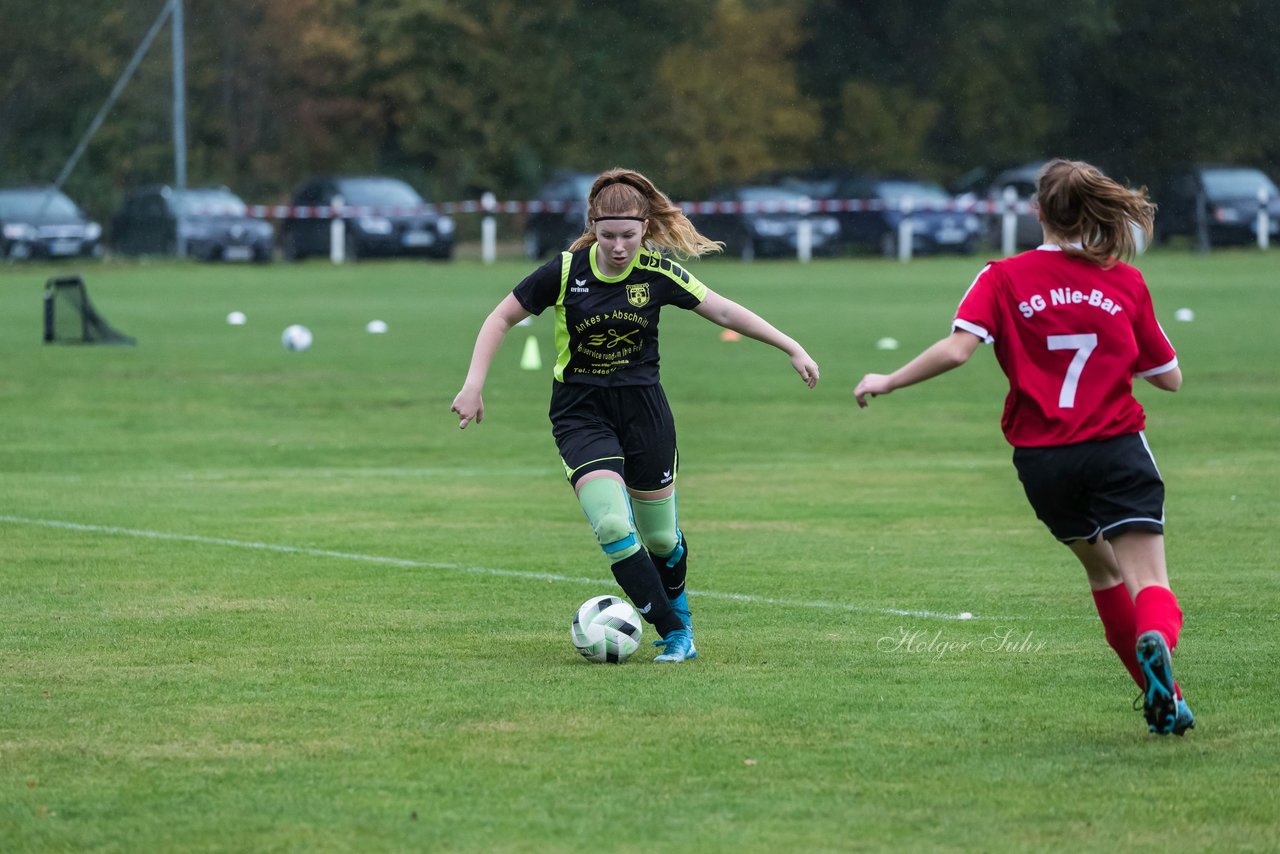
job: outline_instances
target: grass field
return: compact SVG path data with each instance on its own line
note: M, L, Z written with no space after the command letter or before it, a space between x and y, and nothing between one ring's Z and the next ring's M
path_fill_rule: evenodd
M1150 440L1168 484L1168 557L1187 620L1175 666L1200 723L1185 739L1152 737L1130 704L1137 691L1104 641L1082 573L1026 507L998 427L1004 381L988 351L954 374L855 409L850 390L864 371L888 369L943 334L978 259L694 265L703 280L799 337L823 367L820 387L807 391L780 353L750 341L726 343L699 317L671 310L663 322L664 381L681 429L681 521L691 543L690 587L700 658L683 666L653 666L649 646L621 668L586 664L569 645L568 621L581 600L617 589L560 471L546 419L550 373L519 368L524 339L534 334L550 364L550 316L512 334L489 376L486 422L460 433L450 412L481 318L529 268L524 262L243 267L109 264L81 267L100 313L139 342L135 348L41 345L42 282L62 267L0 266L0 851L413 851L1276 850L1280 827L1277 679L1280 383L1280 256L1256 252L1162 253L1140 259L1187 378L1177 396L1142 387ZM279 332L294 321L312 328L316 345L301 355L281 350ZM885 335L902 342L897 353L874 348ZM385 336L364 332L373 318L390 324ZM224 323L232 309L248 314L245 327ZM1192 324L1172 320L1182 306L1196 311Z

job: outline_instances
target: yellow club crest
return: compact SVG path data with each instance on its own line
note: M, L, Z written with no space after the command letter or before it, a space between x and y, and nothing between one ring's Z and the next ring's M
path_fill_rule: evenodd
M630 304L638 308L645 306L649 301L650 297L649 293L648 284L631 284L627 285L626 290L627 299Z

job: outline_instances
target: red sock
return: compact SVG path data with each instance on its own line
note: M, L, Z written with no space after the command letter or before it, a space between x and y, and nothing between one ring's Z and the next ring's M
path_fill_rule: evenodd
M1182 612L1172 591L1164 587L1153 585L1141 589L1135 598L1135 628L1137 636L1152 630L1160 631L1171 650L1176 647L1183 620Z
M1137 635L1135 605L1123 583L1110 588L1091 591L1104 628L1106 640L1116 653L1138 686L1143 688L1142 673L1137 660L1135 648Z

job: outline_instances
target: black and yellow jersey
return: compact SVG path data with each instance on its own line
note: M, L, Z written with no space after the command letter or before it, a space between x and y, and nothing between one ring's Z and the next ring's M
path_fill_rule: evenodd
M525 309L536 316L549 307L555 307L555 379L560 382L603 386L652 385L659 381L658 326L660 309L667 304L693 310L705 297L707 288L686 270L652 250L641 247L627 270L617 277L606 277L597 269L594 245L574 252L564 252L530 274L512 292Z

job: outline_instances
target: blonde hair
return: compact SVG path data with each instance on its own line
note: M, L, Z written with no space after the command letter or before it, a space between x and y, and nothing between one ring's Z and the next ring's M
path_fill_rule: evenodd
M635 216L649 220L644 242L650 247L668 250L684 258L700 256L709 252L721 251L725 245L701 234L678 206L641 173L623 168L613 168L602 173L594 181L588 196L588 222L586 230L569 248L573 251L596 244L594 220L611 216Z
M1151 241L1156 206L1148 197L1146 188L1130 189L1118 183L1089 163L1058 158L1050 161L1041 168L1037 177L1037 200L1042 221L1049 230L1060 237L1081 242L1082 250L1068 250L1104 267L1113 265L1117 259L1130 260L1138 249L1134 226L1141 229L1147 241Z

